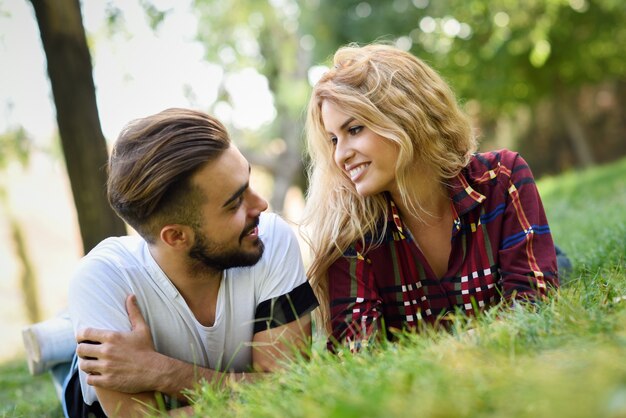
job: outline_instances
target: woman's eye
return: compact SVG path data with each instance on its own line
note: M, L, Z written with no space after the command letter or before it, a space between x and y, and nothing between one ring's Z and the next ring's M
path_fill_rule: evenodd
M330 141L332 145L336 145L337 143L337 138L336 136L332 136L330 139Z
M358 134L364 128L361 126L355 126L348 129L349 134L353 136Z

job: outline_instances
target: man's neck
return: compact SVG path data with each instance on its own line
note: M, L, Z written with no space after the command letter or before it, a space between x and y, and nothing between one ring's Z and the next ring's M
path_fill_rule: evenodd
M193 268L187 260L180 257L180 255L163 252L153 246L149 246L150 252L156 262L172 283L177 289L196 318L203 326L212 326L214 322L216 314L217 299L224 271L220 270L211 269L207 267L199 268Z

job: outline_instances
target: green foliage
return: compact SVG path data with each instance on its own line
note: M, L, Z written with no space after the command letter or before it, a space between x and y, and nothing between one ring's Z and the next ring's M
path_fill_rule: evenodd
M162 10L158 9L155 5L146 0L141 0L140 2L145 12L151 27L151 28L156 29L163 21L167 13L167 11Z
M28 162L29 152L31 147L31 143L24 129L21 127L0 135L0 171L6 168L10 161L16 160L22 165L26 165Z
M324 60L340 45L352 42L367 43L382 39L393 41L424 59L445 76L462 98L478 100L486 113L498 114L521 103L530 104L561 89L571 89L584 84L626 77L626 63L623 59L626 49L626 3L619 0L531 0L523 2L508 0L414 0L376 1L346 0L338 2L333 0L302 0L304 33L312 33L317 41L315 60Z
M254 132L238 131L232 125L228 128L234 132L249 157L252 151L262 154L266 153L270 142L278 138L285 142L287 150L296 158L300 155L301 142L299 134L302 130L302 109L307 100L310 89L306 76L310 60L300 45L298 14L298 8L295 0L268 1L244 0L195 0L194 9L199 22L197 38L205 45L207 60L221 66L224 70L224 81L229 76L245 68L253 68L266 78L276 112L276 117L272 123ZM218 100L229 103L231 99L225 83L222 84Z
M384 343L370 351L355 356L345 352L336 357L321 350L314 350L311 361L297 361L288 365L287 369L254 384L235 385L228 391L216 391L205 385L197 393L196 416L229 417L364 417L414 416L427 417L617 417L626 415L626 363L620 361L626 354L626 287L625 274L626 224L625 199L626 159L615 164L541 180L539 184L556 242L566 249L574 264L573 279L560 289L558 296L534 310L519 308L502 311L489 311L477 318L459 318L452 333L435 332L419 335L407 335L398 343Z
M27 166L29 159L29 155L31 144L30 140L26 134L26 131L22 127L0 134L0 172L4 171L12 161L17 161L23 166ZM7 186L5 176L0 176L0 206L6 206L7 200Z
M63 417L61 405L56 395L50 376L46 374L34 377L29 374L25 360L17 359L0 365L0 417L4 418L33 417L46 417L50 418Z

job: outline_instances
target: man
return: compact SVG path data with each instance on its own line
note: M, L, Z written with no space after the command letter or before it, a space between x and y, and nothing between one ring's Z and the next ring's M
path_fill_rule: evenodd
M282 360L307 347L311 336L310 313L318 304L306 278L296 238L286 223L277 215L264 213L268 204L249 185L250 165L230 140L220 121L200 112L182 109L169 109L157 114L131 122L120 134L109 159L107 192L111 206L139 234L105 239L82 259L70 283L69 312L76 333L79 371L68 381L64 392L66 414L70 416L97 415L131 416L143 414L156 404L155 393L164 393L166 401L185 400L181 392L203 378L210 382L242 378L245 372L274 370Z

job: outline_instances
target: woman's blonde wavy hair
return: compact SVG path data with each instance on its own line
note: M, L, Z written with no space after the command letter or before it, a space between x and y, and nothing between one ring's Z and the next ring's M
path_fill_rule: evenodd
M419 204L409 197L407 186L411 181L410 172L417 166L427 167L444 183L459 173L476 149L476 140L472 132L469 120L459 107L454 94L446 83L433 69L411 54L392 46L378 43L362 46L351 44L337 50L333 59L333 67L323 75L314 87L308 107L306 125L307 148L310 158L308 169L309 183L302 227L303 236L312 249L312 261L307 273L320 303L315 322L321 331L329 332L330 318L327 272L329 267L352 243L362 241L364 249L378 243L365 243L366 235L382 237L385 231L375 231L379 222L387 217L387 204L383 194L366 197L358 195L352 182L334 163L333 155L334 149L321 117L321 106L324 101L329 101L379 135L397 144L399 152L396 168L396 179L405 207L419 209Z

